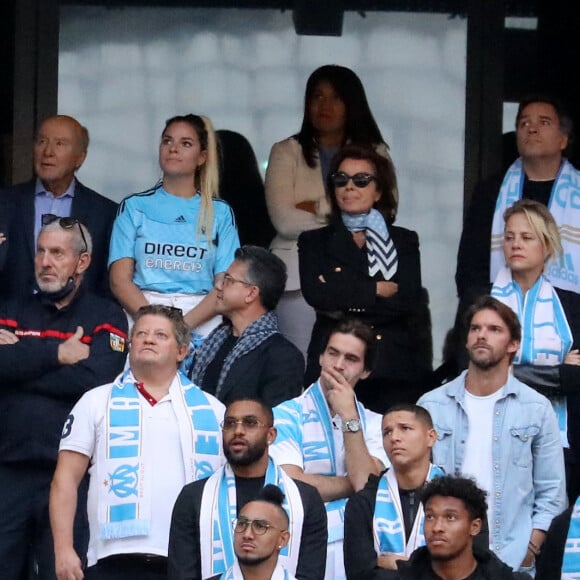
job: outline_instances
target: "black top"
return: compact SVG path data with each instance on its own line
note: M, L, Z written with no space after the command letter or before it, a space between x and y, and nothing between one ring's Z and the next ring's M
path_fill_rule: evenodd
M213 395L215 395L220 374L225 360L237 343L238 338L231 333L222 344L216 353L212 361L208 365L204 375L203 384L203 390Z
M371 475L365 487L350 498L346 505L344 550L346 575L349 580L385 580L398 577L395 572L380 568L376 565L377 555L374 545L373 526L373 521L378 485L381 476ZM411 506L409 501L402 500L408 493L399 494L402 501L403 517L405 521L405 532L408 539L414 520L417 506ZM482 549L486 549L489 544L488 527L485 523L475 541Z
M553 519L542 547L541 552L537 560L536 569L536 580L552 580L560 578L562 569L565 546L574 505L574 503L561 514Z
M200 518L202 494L207 478L185 486L178 497L173 510L169 543L168 580L201 580ZM327 539L327 519L324 504L317 490L304 482L294 480L298 488L304 511L304 517L298 563L295 577L299 580L321 580L324 576L326 561ZM256 497L263 486L264 478L236 478L236 493L238 510L249 501Z
M127 350L126 342L122 352L113 337L120 335L126 339L127 319L119 304L81 290L69 305L59 311L54 305L43 303L38 294L17 302L3 303L0 299L0 327L15 332L20 330L27 331L16 344L0 345L0 463L40 462L53 466L56 462L60 437L66 417L79 398L91 388L111 382L123 369ZM89 358L72 365L61 365L58 361L58 346L76 332L77 325L84 329L83 337L90 348Z

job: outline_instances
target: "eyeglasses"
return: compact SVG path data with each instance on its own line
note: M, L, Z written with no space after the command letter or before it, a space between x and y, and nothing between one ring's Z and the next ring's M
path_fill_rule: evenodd
M253 286L253 284L248 282L247 281L232 277L230 274L226 273L223 276L223 280L222 285L227 286L225 285L230 286L236 283L240 283L247 286Z
M287 531L280 528L274 526L265 520L261 520L257 519L251 520L242 516L233 520L232 525L235 533L243 533L250 525L254 534L259 535L264 535L268 530L272 529L280 531Z
M350 175L344 172L337 172L331 175L331 181L335 187L345 187L348 183L350 179L356 187L363 188L367 187L374 179L376 182L376 178L374 175L366 173L357 173L353 175Z
M73 217L61 217L54 214L47 213L42 215L41 220L42 227L48 225L58 220L58 222L61 228L67 230L74 228L75 225L79 225L78 226L84 246L80 253L84 253L88 252L88 246L87 241L79 220Z
M269 428L270 426L260 421L254 417L245 417L241 419L228 418L224 419L221 423L221 428L225 431L229 431L235 429L238 425L242 425L243 428L247 430L254 430L260 428Z
M139 308L138 312L142 315L149 314L160 314L170 319L175 319L179 320L183 318L183 313L182 309L169 305L152 304L148 304Z

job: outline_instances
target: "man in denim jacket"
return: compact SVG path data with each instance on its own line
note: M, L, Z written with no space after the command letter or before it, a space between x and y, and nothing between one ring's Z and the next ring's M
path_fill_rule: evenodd
M491 550L515 570L532 571L550 523L566 506L563 454L556 417L548 400L513 377L510 371L510 364L519 347L521 330L517 317L511 309L493 298L485 295L475 303L468 315L469 328L467 346L470 361L468 370L449 383L424 395L417 403L431 412L438 439L434 449L434 463L443 467L448 474L474 477L480 486L488 492L488 515Z

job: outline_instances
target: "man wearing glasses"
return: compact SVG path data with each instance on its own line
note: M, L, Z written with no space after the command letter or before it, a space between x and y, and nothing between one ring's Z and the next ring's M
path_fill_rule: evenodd
M16 185L1 193L10 199L11 213L7 231L0 230L5 234L7 242L7 254L0 289L0 295L6 298L32 294L35 282L33 265L36 245L44 214L55 214L62 217L73 217L85 224L93 239L92 263L85 276L85 285L100 294L109 295L107 262L110 236L117 208L117 204L83 185L76 179L75 174L86 158L89 142L88 130L73 118L65 115L55 115L44 120L39 127L35 138L33 155L35 178L29 182Z
M49 488L55 466L62 427L71 408L86 391L112 379L122 370L126 356L127 320L118 304L84 290L83 279L91 262L92 240L88 230L74 218L56 218L45 225L39 234L35 262L36 294L23 294L19 299L0 303L0 479L2 486L0 499L0 578L19 578L22 573L37 567L41 578L53 578L54 561L48 516ZM86 553L88 530L83 510L78 511L74 536L79 549ZM86 493L86 486L81 486L81 495Z
M171 513L175 500L184 484L212 474L223 462L219 424L223 417L224 406L216 399L195 386L177 370L187 351L190 334L179 309L161 305L147 305L138 310L131 334L130 367L113 382L86 393L75 406L64 425L57 466L51 490L50 509L58 580L80 580L83 576L81 559L84 555L75 551L71 536L78 484L89 467L90 482L87 509L90 528L88 567L84 572L84 579L111 580L121 578L138 578L142 580L165 580L167 575L167 550Z
M266 485L255 500L248 503L240 511L240 516L233 521L234 537L234 550L236 557L236 562L226 573L212 578L212 580L247 580L260 578L266 580L297 580L282 565L279 561L279 554L288 544L290 537L288 516L283 507L284 496L279 488L273 485Z
M217 286L217 311L225 316L225 321L207 337L196 356L192 377L193 382L225 403L245 397L258 398L272 406L298 395L302 389L304 370L304 360L299 350L279 332L277 318L274 311L284 290L287 277L286 268L282 260L264 248L253 246L244 246L236 251L234 260Z
M327 538L326 515L320 495L312 486L290 478L268 455L268 449L276 437L271 408L256 400L247 399L233 402L227 408L222 426L223 447L228 463L211 477L185 486L175 504L172 520L169 545L169 580L201 580L226 572L235 562L233 520L241 515L241 509L258 496L264 485L273 484L280 488L285 497L283 506L289 520L290 541L281 550L279 560L286 570L300 580L320 580L324 575Z

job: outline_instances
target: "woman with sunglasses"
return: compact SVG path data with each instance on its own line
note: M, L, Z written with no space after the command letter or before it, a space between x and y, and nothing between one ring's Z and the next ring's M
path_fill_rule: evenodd
M419 244L416 232L393 226L396 203L394 194L395 174L391 161L369 148L346 146L334 157L329 178L332 212L329 226L304 233L299 237L300 280L305 299L316 309L316 319L308 351L306 382L315 381L319 375L318 358L323 349L327 335L338 320L347 317L359 318L374 328L379 353L371 377L357 385L357 397L372 410L382 413L394 402L414 402L431 370L429 348L430 328L421 328L421 318L427 310L421 284Z
M281 331L305 354L315 316L314 311L305 302L300 289L298 266L297 239L302 232L319 228L325 225L330 211L330 203L325 190L331 159L346 142L375 148L381 155L388 157L388 149L370 109L362 83L356 74L348 68L336 65L325 65L315 70L308 79L304 99L304 113L301 129L297 134L274 145L271 150L265 182L268 211L277 234L271 245L271 250L285 262L288 272L286 290L277 309ZM397 192L395 184L394 193L393 218L396 213Z
M239 243L233 212L227 203L218 198L218 160L215 134L209 118L190 114L171 118L166 123L159 148L159 163L163 173L161 182L151 190L130 196L123 201L114 224L109 260L111 289L130 317L142 306L151 303L165 304L180 308L190 329L204 338L221 320L216 315L216 294L213 281L229 267Z

